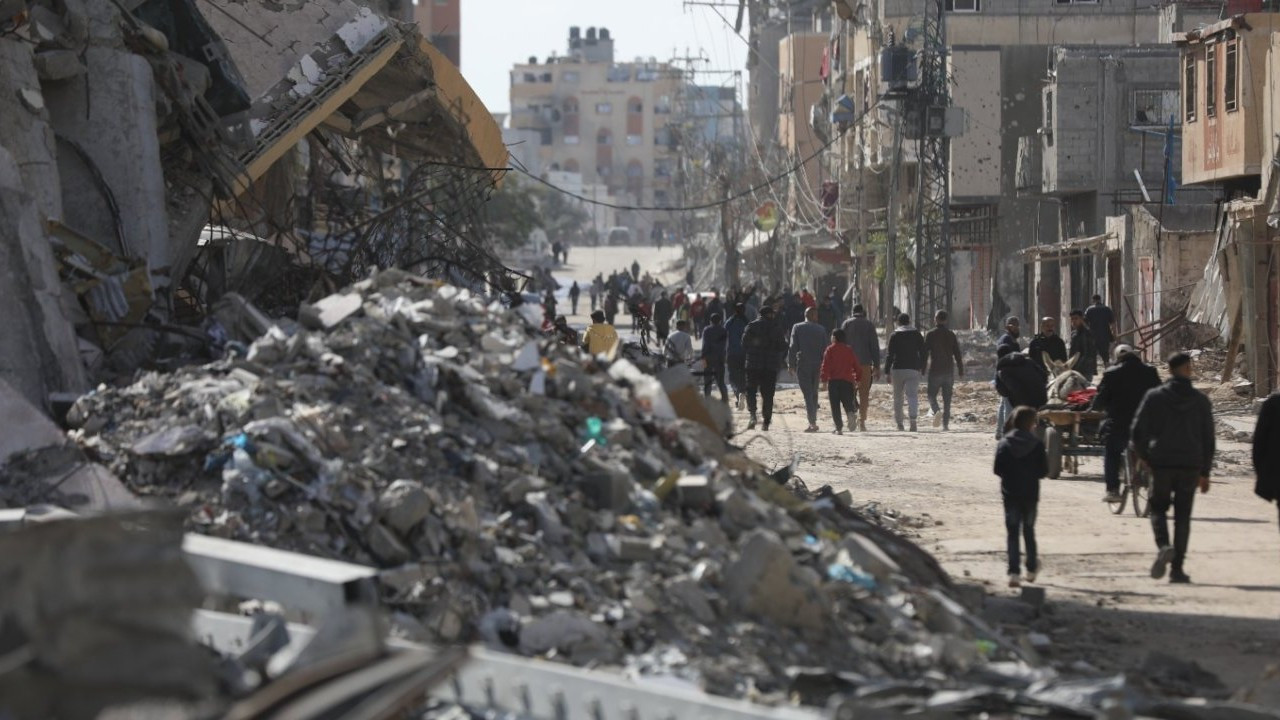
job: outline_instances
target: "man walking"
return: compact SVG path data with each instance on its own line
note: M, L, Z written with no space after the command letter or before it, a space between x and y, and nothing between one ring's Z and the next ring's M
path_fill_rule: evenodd
M1104 460L1104 474L1106 485L1105 502L1120 502L1120 476L1130 439L1130 429L1139 406L1148 391L1160 385L1158 371L1141 360L1130 345L1116 346L1116 364L1104 371L1092 407L1096 410L1106 411L1107 417L1103 428L1106 441Z
M998 362L1003 356L1001 349L1006 347L1010 348L1010 352L1021 353L1020 326L1020 319L1015 316L1009 316L1005 322L1005 334L999 337L996 344ZM996 439L1001 439L1004 435L1007 422L1012 412L1013 408L1008 399L1002 395L997 414Z
M761 412L763 421L762 430L768 431L771 421L774 397L782 356L786 349L774 319L774 307L767 304L760 308L758 319L748 324L743 334L742 342L745 356L746 393L750 419L747 429L754 429L757 421L757 394L762 402Z
M1092 382L1093 378L1097 373L1097 356L1095 351L1094 336L1092 330L1086 323L1084 313L1078 309L1071 311L1070 316L1071 332L1069 350L1069 356L1078 356L1074 370L1084 376L1088 382Z
M666 290L662 291L658 300L654 303L653 314L653 320L655 331L656 340L660 343L665 343L670 331L670 322L674 310L672 301L668 297Z
M818 432L817 417L819 406L819 397L820 371L828 337L826 329L817 322L818 311L812 307L805 311L805 321L796 324L791 328L787 364L796 375L803 396L809 425L804 432Z
M591 306L591 311L594 313L598 306L599 301L604 289L603 281L600 275L597 275L590 285L589 291Z
M1018 406L1013 413L1013 428L1000 441L995 455L994 472L1001 480L1001 488L1007 534L1008 574L1010 587L1020 587L1022 580L1020 562L1020 546L1025 540L1027 581L1034 582L1039 571L1035 530L1041 479L1047 475L1048 465L1046 448L1033 432L1037 421L1037 411L1034 407Z
M1264 401L1257 420L1253 438L1252 457L1257 479L1255 487L1256 494L1269 502L1280 502L1280 391L1276 391Z
M728 334L722 322L722 316L720 312L710 314L710 321L702 336L702 347L701 356L705 363L704 388L704 397L710 397L713 381L718 387L722 403L727 401L728 395L725 380L726 357Z
M1092 304L1084 312L1084 321L1092 332L1096 354L1101 358L1105 366L1110 356L1110 346L1114 341L1116 328L1113 310L1102 303L1101 295L1094 294L1092 298Z
M1000 347L1008 345L1013 347L1014 351L1019 352L1022 350L1021 344L1020 319L1015 316L1009 316L1005 322L1005 334L998 338L996 343L997 351Z
M1148 392L1139 407L1131 431L1132 444L1139 459L1151 468L1153 476L1150 500L1151 521L1158 552L1150 576L1161 579L1172 560L1171 583L1190 583L1190 578L1184 571L1195 491L1207 494L1215 449L1215 426L1210 400L1192 386L1192 357L1185 353L1176 353L1167 360L1172 378L1164 384ZM1172 547L1170 543L1167 515L1171 502L1174 510L1174 534Z
M569 291L569 295L571 303L571 314L577 315L581 289L576 279L572 284Z
M1058 320L1051 317L1044 317L1041 321L1039 333L1033 337L1030 343L1030 360L1047 373L1048 369L1045 359L1046 355L1054 361L1065 362L1068 358L1065 341L1057 334Z
M852 427L854 423L855 401L855 387L862 375L867 374L859 362L853 350L847 343L847 337L841 328L832 332L830 345L825 349L820 368L820 380L827 391L836 435L843 435L842 407Z
M848 342L864 371L859 375L857 387L859 409L858 430L865 433L871 387L875 376L879 375L880 359L880 348L876 324L868 319L863 305L858 304L853 307L853 317L843 323L842 329ZM850 417L850 429L854 428L854 418Z
M935 313L935 327L925 335L927 378L927 394L935 427L941 425L944 431L949 430L949 425L955 378L958 373L961 378L964 374L963 356L957 336L947 327L948 313L944 310L940 310ZM940 412L938 400L939 391L942 396L942 407Z
M604 311L598 310L590 314L593 324L588 327L582 338L582 344L584 349L593 356L603 354L608 355L613 353L618 343L618 335L611 323L606 322L606 317Z
M748 324L745 305L739 301L734 308L734 315L725 323L726 339L726 364L729 381L733 388L735 399L735 406L741 409L742 397L746 387L745 368L745 355L742 342L744 332Z
M670 366L687 365L694 360L693 339L689 332L689 322L681 320L677 322L675 332L671 333L665 344L664 354Z
M897 317L897 328L889 338L886 354L884 373L892 382L895 420L899 431L904 431L903 404L905 399L908 405L908 414L911 432L917 432L918 396L920 376L926 360L925 342L920 332L912 326L910 316L904 313Z

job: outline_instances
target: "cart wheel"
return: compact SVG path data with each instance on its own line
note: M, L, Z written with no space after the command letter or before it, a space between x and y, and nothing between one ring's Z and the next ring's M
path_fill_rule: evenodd
M1048 479L1058 479L1061 475L1063 464L1063 442L1061 434L1056 427L1048 427L1045 431L1044 443L1045 442L1048 465Z
M1135 466L1130 481L1133 498L1133 509L1136 516L1144 518L1149 516L1150 508L1150 495L1151 479L1149 473Z

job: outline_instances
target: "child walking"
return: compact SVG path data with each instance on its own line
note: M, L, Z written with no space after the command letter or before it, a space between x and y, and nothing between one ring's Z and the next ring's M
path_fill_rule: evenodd
M828 393L836 434L843 435L842 407L847 415L852 429L856 420L857 405L855 392L864 371L851 347L846 342L846 335L842 329L836 329L832 334L832 343L825 349L820 369L820 379Z
M1031 407L1019 406L1013 412L1011 423L1012 428L999 442L995 456L994 473L1000 477L1007 533L1009 587L1020 587L1023 578L1020 573L1020 538L1025 541L1026 559L1026 582L1034 582L1039 570L1035 529L1041 479L1047 475L1047 456L1045 446L1033 432L1037 419L1037 410Z

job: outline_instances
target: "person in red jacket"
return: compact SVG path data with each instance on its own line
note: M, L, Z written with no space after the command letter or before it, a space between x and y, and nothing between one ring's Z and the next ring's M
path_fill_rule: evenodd
M817 306L816 298L808 291L807 287L803 288L799 294L801 301L806 308L816 308Z
M842 435L843 421L841 412L842 406L852 426L856 418L857 404L855 390L865 371L859 362L856 355L850 346L845 343L846 335L842 329L836 329L831 333L832 343L825 349L820 369L820 379L828 393L836 435Z

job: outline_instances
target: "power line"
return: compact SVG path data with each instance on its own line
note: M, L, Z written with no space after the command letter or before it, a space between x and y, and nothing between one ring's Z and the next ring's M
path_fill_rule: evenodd
M522 169L516 168L517 171L557 192L586 203L618 210L633 211L685 212L717 208L749 196L767 188L803 169L806 164L819 156L834 144L843 134L839 133L834 135L808 156L800 160L788 169L735 195L717 201L684 207L668 206L635 206L623 205L597 200L568 191ZM855 123L878 106L878 101L865 109L855 120Z

